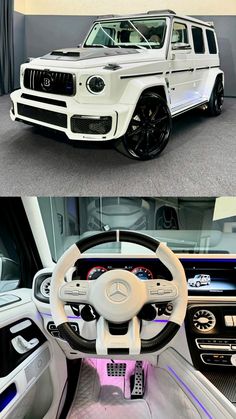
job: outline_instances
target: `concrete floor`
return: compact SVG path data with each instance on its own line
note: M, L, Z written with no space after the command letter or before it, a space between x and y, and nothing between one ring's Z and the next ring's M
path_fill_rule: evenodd
M236 122L235 118L236 110L236 99L225 99L224 111L220 117L214 118L207 117L197 110L174 119L172 137L166 149L158 159L147 162L139 162L131 160L120 154L108 144L101 146L97 144L80 144L76 148L67 143L61 134L45 133L20 123L13 123L9 117L10 100L8 96L0 97L0 195L10 196L15 195L64 195L97 196L101 194L109 196L123 195L158 196L203 196L236 195Z

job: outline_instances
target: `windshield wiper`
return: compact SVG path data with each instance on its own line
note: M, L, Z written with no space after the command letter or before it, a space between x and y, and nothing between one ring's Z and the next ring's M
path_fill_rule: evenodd
M134 47L141 49L147 49L146 47L135 43L130 44L132 43L122 43L122 45L120 45L121 49L124 45L126 49L127 48L136 48Z
M90 46L94 47L105 48L107 48L109 47L102 44L94 44Z

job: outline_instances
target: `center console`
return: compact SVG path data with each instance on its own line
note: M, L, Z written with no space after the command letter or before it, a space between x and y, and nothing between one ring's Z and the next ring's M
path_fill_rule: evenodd
M193 303L188 306L186 321L186 326L188 343L194 366L198 369L202 371L216 370L219 371L219 367L223 368L235 368L236 364L236 304L223 304L211 303L205 304Z

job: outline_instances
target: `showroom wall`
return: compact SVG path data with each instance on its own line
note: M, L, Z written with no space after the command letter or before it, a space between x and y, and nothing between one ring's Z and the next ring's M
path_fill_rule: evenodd
M76 46L82 41L96 15L111 13L130 13L144 10L143 0L133 0L131 3L126 0L113 1L107 0L15 0L15 38L20 47L15 49L16 72L20 62L24 61L25 56L30 57L38 56L44 54L53 49L71 46ZM145 10L164 9L169 8L174 10L179 13L191 15L208 21L214 21L218 37L221 55L221 59L222 67L225 72L226 86L225 92L227 96L236 96L236 50L235 46L236 34L236 0L228 0L225 2L219 2L215 0L205 0L203 3L198 0L182 0L178 2L174 0L146 0L145 5ZM22 45L22 36L25 36L25 43ZM16 84L18 80L16 77Z
M25 38L25 17L24 13L15 10L14 15L13 23L14 39L14 84L16 89L19 85L19 77L20 79L19 71L20 65L24 62L26 57Z

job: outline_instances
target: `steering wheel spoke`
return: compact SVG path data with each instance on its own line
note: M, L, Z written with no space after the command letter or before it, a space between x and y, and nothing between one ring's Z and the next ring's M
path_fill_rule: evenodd
M147 304L148 303L169 302L175 300L178 296L178 288L175 284L174 281L170 281L159 279L152 279L154 280L143 281L146 289L147 300Z
M98 321L97 324L96 352L99 355L106 355L113 354L122 350L127 350L127 354L131 355L135 355L140 354L141 347L140 330L140 320L136 316L131 319L128 325L128 330L126 334L122 335L112 335L109 330L109 325L108 321L101 316Z
M74 303L89 304L90 300L89 296L90 296L91 289L94 281L92 281L74 280L61 286L59 290L59 298L65 303Z

